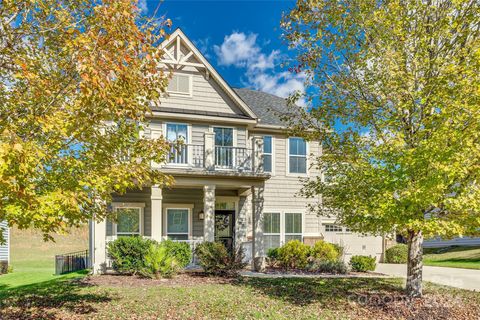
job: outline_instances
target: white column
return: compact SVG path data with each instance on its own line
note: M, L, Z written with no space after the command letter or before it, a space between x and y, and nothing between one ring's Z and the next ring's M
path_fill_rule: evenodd
M255 173L263 173L264 171L263 149L263 136L253 136L252 139L253 161L253 169Z
M253 217L252 221L253 223L253 259L253 269L256 271L263 271L265 268L265 257L263 241L263 214L264 196L263 194L264 190L264 186L253 186L252 189L252 211Z
M162 201L163 197L161 188L157 186L152 186L151 189L151 237L153 240L160 241L162 240Z
M215 185L205 185L204 188L204 200L203 198L204 204L204 240L210 242L214 241L214 222L215 216L214 218L215 202Z
M214 132L205 132L204 137L204 159L205 163L204 164L206 169L209 170L214 170L215 164L215 151L214 136L215 136Z
M106 218L101 221L94 221L94 227L93 231L94 237L94 251L93 270L94 274L100 274L105 272L106 268Z

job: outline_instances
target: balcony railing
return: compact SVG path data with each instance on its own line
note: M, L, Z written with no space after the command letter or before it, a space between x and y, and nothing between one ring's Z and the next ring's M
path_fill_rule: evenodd
M229 146L215 146L215 167L223 169L237 169L243 171L248 171L252 170L252 158L250 150L246 148L235 147Z
M170 150L168 159L170 164L185 165L196 167L204 167L204 145L190 144L171 144Z

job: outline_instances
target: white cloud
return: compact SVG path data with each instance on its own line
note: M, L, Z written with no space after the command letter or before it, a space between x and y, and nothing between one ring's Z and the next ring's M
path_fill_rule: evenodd
M279 50L273 50L269 53L264 53L257 41L258 35L253 33L249 34L234 32L232 34L225 36L222 45L214 45L214 50L217 56L219 65L229 66L233 66L246 69L246 76L245 85L252 88L286 98L295 91L299 91L304 92L305 88L304 84L305 78L305 74L301 73L297 74L285 71L277 72L274 67L279 64L282 58ZM301 100L297 103L305 106L305 101Z
M138 0L138 7L140 10L140 12L144 13L144 14L148 12L148 9L147 0Z

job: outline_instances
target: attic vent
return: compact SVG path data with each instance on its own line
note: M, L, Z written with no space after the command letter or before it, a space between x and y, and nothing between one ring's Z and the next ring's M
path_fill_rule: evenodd
M176 94L189 95L191 94L191 80L190 82L191 76L187 75L174 74L172 78L169 82L168 89L167 87L168 92Z

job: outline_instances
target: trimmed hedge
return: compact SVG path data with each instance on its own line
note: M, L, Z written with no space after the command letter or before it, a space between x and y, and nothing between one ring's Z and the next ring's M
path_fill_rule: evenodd
M278 249L278 260L281 266L285 269L302 269L306 267L308 262L308 258L310 253L310 246L303 243L298 240L293 240L288 242L284 245Z
M388 263L399 264L403 264L407 263L408 259L408 246L405 244L398 244L386 250L385 255L385 262Z
M340 255L340 253L336 246L330 243L320 240L322 241L318 241L311 247L309 256L314 259L318 260L327 261L337 261Z
M107 248L109 256L112 260L112 266L115 271L122 274L131 274L135 275L143 270L145 266L145 258L151 246L157 243L155 241L136 236L132 237L121 237L109 243Z
M376 267L376 261L375 257L368 256L356 255L357 256L352 256L350 260L350 265L353 271L363 272L370 271L374 271Z

